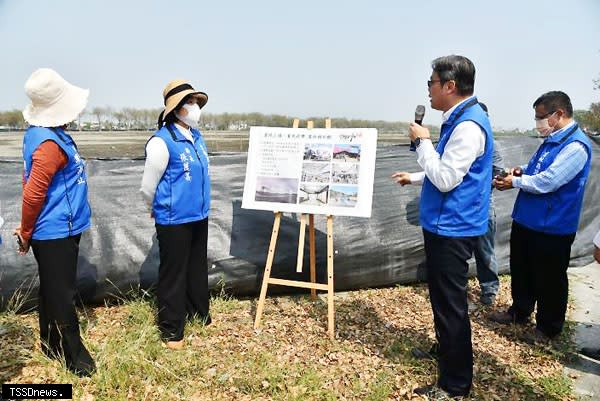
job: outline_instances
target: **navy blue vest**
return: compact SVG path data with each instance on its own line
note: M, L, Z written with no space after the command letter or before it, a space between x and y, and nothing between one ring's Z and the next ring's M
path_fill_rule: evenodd
M194 140L193 144L180 133L173 123L162 128L153 135L161 138L167 146L169 153L169 159L167 167L157 187L153 204L153 211L156 223L163 225L176 225L201 220L208 217L210 205L210 192L209 161L205 143L199 131L195 129L191 130Z
M443 236L454 237L482 236L487 231L490 196L490 185L492 178L492 166L493 140L492 131L487 114L478 104L477 98L473 97L465 101L456 108L441 128L440 140L435 150L442 156L446 145L457 125L465 121L472 121L479 125L485 134L485 152L475 160L459 185L450 191L445 193L438 190L426 176L424 181L420 201L420 222L423 228L430 232Z
M64 238L79 234L90 227L91 210L87 198L87 180L84 163L80 157L73 139L61 128L50 128L31 126L26 131L23 141L24 176L25 183L29 180L32 164L32 156L36 149L44 142L50 140L56 143L68 157L67 165L55 174L48 188L46 199L35 224L32 239L44 240Z
M533 194L520 190L514 206L512 217L518 223L530 229L549 234L565 235L576 233L582 207L585 187L591 164L591 142L576 124L565 131L551 136L545 139L529 162L523 175L535 175L549 168L561 150L569 144L575 142L582 143L588 154L587 162L580 172L570 181L553 192L544 194Z

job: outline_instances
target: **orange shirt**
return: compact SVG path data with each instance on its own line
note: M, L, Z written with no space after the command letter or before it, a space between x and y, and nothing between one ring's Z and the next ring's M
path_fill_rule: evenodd
M68 159L64 151L53 141L49 140L42 143L35 151L32 156L32 164L28 182L23 178L23 194L21 228L21 237L28 242L31 238L36 221L40 213L46 199L48 188L55 174L60 170L66 166Z

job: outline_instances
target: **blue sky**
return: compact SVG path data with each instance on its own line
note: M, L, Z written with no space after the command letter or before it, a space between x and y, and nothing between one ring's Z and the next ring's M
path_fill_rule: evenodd
M584 108L600 100L600 90L593 91L593 79L600 78L600 0L544 1L539 0L465 1L418 0L412 1L280 1L86 0L0 0L0 110L22 109L27 102L22 85L37 67L52 67L73 83L91 90L90 106L137 107L162 107L162 89L169 80L182 77L210 96L205 112L250 112L275 113L301 117L319 116L412 121L416 104L427 104L425 123L440 124L442 114L429 108L426 86L431 60L441 55L460 54L469 57L477 68L476 93L488 106L494 127L528 129L533 127L532 102L543 92L560 89L570 94L575 108Z

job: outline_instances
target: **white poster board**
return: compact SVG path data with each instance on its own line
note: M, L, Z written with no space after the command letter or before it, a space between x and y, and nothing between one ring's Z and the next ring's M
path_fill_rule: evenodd
M242 204L242 208L286 212L364 217L371 217L371 211L377 140L377 130L370 128L319 129L266 127L251 127L247 166Z

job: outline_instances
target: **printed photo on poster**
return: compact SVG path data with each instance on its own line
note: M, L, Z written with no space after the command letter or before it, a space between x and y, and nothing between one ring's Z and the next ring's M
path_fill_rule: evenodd
M328 185L312 184L301 184L299 191L299 205L327 206L328 201L328 191L329 187Z
M360 153L361 149L360 145L350 144L336 144L333 149L333 157L335 161L354 162L360 162Z
M330 161L332 156L332 144L313 143L307 143L304 147L304 160L309 161Z
M263 202L295 204L297 199L298 180L285 178L263 177L257 177L256 184L255 200Z
M333 163L332 168L331 183L351 184L358 184L359 170L359 163Z
M331 163L309 162L304 162L302 168L302 176L301 181L306 182L327 183L330 181L331 169Z
M330 188L330 206L353 207L357 204L358 186L332 185Z

